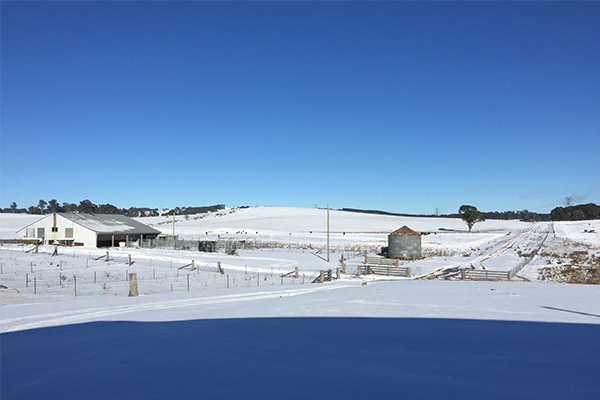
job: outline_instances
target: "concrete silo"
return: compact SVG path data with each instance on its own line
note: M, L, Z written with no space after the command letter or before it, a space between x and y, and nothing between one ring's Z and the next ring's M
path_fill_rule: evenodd
M391 233L388 237L388 258L413 259L421 258L421 235L404 225L403 227Z

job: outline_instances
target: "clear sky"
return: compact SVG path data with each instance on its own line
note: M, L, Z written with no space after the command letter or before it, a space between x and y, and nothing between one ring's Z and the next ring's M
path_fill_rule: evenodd
M1 2L1 207L36 205L40 199L77 203L86 198L97 204L161 208L223 204L228 206L257 205L378 209L403 213L454 213L464 203L485 211L528 210L547 213L571 195L575 203L600 202L600 2L65 2Z

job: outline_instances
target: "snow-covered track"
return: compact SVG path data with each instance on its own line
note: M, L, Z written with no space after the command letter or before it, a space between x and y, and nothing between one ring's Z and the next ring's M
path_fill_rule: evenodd
M31 315L22 317L0 319L0 333L77 323L101 320L119 315L139 312L180 308L187 307L196 307L214 304L220 304L240 302L246 302L269 299L285 296L298 296L318 291L340 289L351 285L338 284L336 285L313 285L297 289L290 289L226 295L199 297L184 299L161 301L153 301L119 306L97 307L51 313Z

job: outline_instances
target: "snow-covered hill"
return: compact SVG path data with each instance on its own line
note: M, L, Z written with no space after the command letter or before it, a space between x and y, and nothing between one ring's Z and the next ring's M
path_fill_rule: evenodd
M600 252L600 221L532 224L515 221L485 221L468 234L462 221L442 218L410 218L330 211L331 246L338 246L328 264L320 247L326 241L326 210L258 207L176 218L176 234L185 238L216 237L315 245L313 249L285 248L240 251L237 256L187 251L148 249L109 249L109 262L105 260L106 249L60 248L56 257L49 246L42 246L38 255L14 244L0 246L0 293L0 380L2 399L71 398L231 398L358 398L565 399L600 399L600 385L596 379L600 356L600 285L566 285L536 282L538 270L554 257L568 257L569 251L596 257ZM521 265L520 273L535 282L501 282L418 280L377 281L373 276L357 278L353 270L363 257L340 249L349 244L378 246L385 244L388 233L404 225L429 234L422 237L426 258L404 263L420 273L456 266L510 270ZM0 234L4 237L40 217L0 213ZM336 268L343 253L349 272L332 283L310 284L319 269ZM159 217L139 219L171 235L173 227L171 218ZM137 273L141 297L128 297L130 271ZM298 266L301 277L279 277ZM183 267L193 259L197 268ZM218 262L226 273L217 272Z

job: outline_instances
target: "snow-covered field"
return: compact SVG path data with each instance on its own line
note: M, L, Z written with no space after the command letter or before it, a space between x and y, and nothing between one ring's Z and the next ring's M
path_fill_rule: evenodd
M566 261L574 251L600 255L600 221L537 223L489 220L476 225L469 234L461 220L441 218L413 218L330 211L330 262L326 262L326 210L312 209L255 207L176 218L175 234L187 239L229 239L281 243L281 248L239 251L237 256L186 251L123 248L109 249L109 261L105 262L106 249L60 248L58 256L51 256L52 248L42 245L38 254L24 252L32 246L4 245L0 247L1 276L0 305L1 399L67 398L467 398L600 399L600 287L595 285L568 285L537 282L538 270L559 258ZM377 281L377 277L355 277L356 266L364 254L349 249L385 247L388 233L404 225L429 235L423 235L424 259L404 263L424 278L457 266L518 271L518 275L531 281L495 282L445 280L415 280ZM9 238L40 216L0 214L0 238ZM331 283L310 284L319 270L339 267L342 253L347 261L347 274ZM139 220L172 235L172 218L154 217ZM128 273L137 272L141 297L128 297ZM299 267L300 277L279 277ZM180 268L194 260L197 269ZM216 271L220 262L225 274Z

